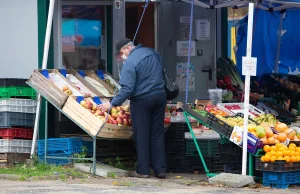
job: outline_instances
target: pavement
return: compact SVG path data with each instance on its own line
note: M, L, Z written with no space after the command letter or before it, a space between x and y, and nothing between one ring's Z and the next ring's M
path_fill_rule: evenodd
M163 180L151 177L150 179L141 179L128 177L126 178L101 178L99 177L95 178L91 177L83 179L76 179L69 177L63 180L38 180L24 181L0 180L0 194L59 194L63 193L68 194L90 193L105 194L146 194L164 194L168 193L173 194L197 194L201 193L210 194L222 194L226 193L235 194L254 194L258 193L269 194L290 194L299 192L299 187L292 187L288 189L273 189L266 187L262 187L259 185L254 185L250 187L238 188L233 188L225 187L222 185L213 186L209 185L205 176L203 175L179 174L168 174L168 178Z

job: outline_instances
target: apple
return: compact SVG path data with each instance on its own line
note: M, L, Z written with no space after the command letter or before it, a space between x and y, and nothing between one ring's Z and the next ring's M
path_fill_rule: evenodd
M121 118L123 121L124 117L119 115L118 118Z
M128 126L128 122L129 124L128 119L124 119L123 121L123 125Z
M117 119L118 115L117 113L112 113L111 116L115 119Z
M63 86L62 90L65 91L69 90L69 87L67 86Z
M124 107L123 105L123 110L128 111L129 111L129 105L125 105Z
M95 116L99 116L100 115L100 111L98 110L96 111L95 112Z
M80 103L80 106L81 104L84 108L86 104L86 103L85 99L84 101L83 99Z
M92 109L95 111L97 110L97 106L95 105L94 104Z
M119 123L115 120L113 120L113 124L117 125Z
M122 109L120 108L122 107L118 106L115 108L119 111Z
M124 110L120 110L119 114L120 112L123 116L125 113L125 111Z
M130 114L127 113L125 114L128 120L130 118Z
M95 111L93 110L90 111L94 114L95 114Z
M131 126L132 126L132 122L131 119L128 119L128 125Z
M71 96L72 94L72 90L67 90L65 91L68 96Z
M101 116L105 116L104 111L103 113L100 109L99 112L100 110L99 115Z
M87 104L86 103L84 107L87 109L89 109L89 105Z
M118 109L117 111L116 107L112 107L111 112L112 113L118 113Z
M118 124L122 124L121 125L123 124L123 119L119 117L117 119Z

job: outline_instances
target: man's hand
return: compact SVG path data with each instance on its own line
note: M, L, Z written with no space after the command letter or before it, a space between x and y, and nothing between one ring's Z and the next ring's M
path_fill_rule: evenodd
M110 102L106 102L106 103L101 104L98 106L102 111L107 112L111 105Z

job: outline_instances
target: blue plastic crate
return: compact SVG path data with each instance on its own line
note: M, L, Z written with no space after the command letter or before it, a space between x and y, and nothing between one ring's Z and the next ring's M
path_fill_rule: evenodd
M47 158L47 164L56 165L67 165L72 163L72 160L68 159L57 159ZM58 157L68 157L71 155L63 154L59 154L54 156ZM44 162L44 158L43 156L39 156L39 161L40 163Z
M263 186L269 186L275 188L279 188L283 189L287 188L291 185L296 184L300 184L300 171L288 172L265 172L264 170L263 175Z
M84 141L83 139L82 145L86 147L87 149L87 153L90 155L94 154L93 153L93 141Z
M72 155L75 153L80 153L82 150L82 138L78 137L74 138L54 138L48 139L47 144L47 155L52 155L63 154ZM44 155L45 151L45 140L38 140L38 156L40 156Z

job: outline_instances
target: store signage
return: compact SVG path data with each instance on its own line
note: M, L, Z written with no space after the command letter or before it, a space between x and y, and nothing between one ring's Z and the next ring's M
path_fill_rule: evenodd
M188 56L189 45L189 41L177 41L177 56ZM195 41L191 41L191 56L195 56Z
M242 75L245 75L256 76L257 68L257 58L251 57L243 57L242 60Z
M115 3L115 7L116 9L120 9L120 0L116 0Z

